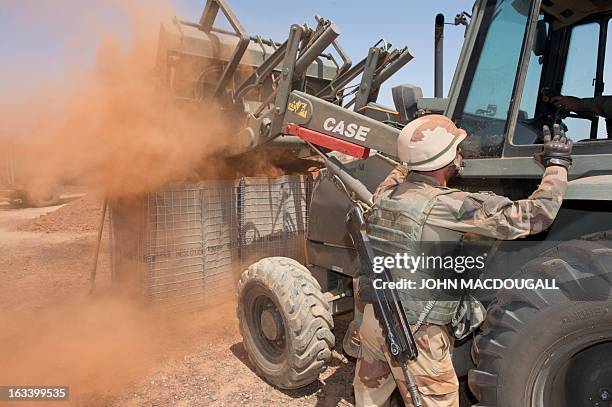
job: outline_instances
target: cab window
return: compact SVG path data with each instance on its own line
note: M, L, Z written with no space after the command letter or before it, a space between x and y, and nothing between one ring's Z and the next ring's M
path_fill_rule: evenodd
M594 97L595 91L595 81L597 69L597 62L600 26L599 23L591 23L574 27L572 31L566 62L561 93L568 96L574 96L580 98L590 98ZM567 135L575 141L586 140L590 138L592 121L585 118L567 117L562 121L567 127Z
M471 78L468 84L461 90L454 115L455 121L471 135L463 143L464 156L468 158L501 156L504 138L515 81L520 59L530 9L532 4L531 0L489 0L484 11L483 25L475 43L475 51L480 53L474 54L466 72L466 78Z

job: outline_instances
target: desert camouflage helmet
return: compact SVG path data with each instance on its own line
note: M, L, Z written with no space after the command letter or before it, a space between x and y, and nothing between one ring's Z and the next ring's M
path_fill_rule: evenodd
M467 134L464 130L459 128L448 118L442 115L434 114L423 116L408 123L401 132L398 138L398 155L400 160L406 163L408 168L415 171L431 171L439 169L451 163L455 158L458 145L464 140Z

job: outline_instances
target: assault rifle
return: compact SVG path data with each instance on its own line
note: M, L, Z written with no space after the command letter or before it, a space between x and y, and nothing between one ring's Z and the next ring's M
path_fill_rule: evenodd
M417 407L422 405L418 391L408 367L408 362L414 360L418 357L418 351L411 327L400 299L396 291L392 289L374 289L371 282L376 279L383 281L383 287L388 287L390 282L394 281L391 271L386 268L379 274L375 274L373 270L374 253L367 235L362 206L372 206L372 195L366 187L357 179L351 176L340 162L334 157L329 157L317 147L309 143L311 147L324 159L327 169L341 181L351 196L352 205L347 217L348 230L360 260L360 275L366 278L366 283L370 288L374 299L373 303L376 315L382 326L388 348L393 360L401 365L413 403Z

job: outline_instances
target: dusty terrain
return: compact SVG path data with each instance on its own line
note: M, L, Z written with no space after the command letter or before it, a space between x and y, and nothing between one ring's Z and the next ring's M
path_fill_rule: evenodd
M168 315L145 307L137 301L118 295L111 284L108 233L104 234L95 293L89 296L89 279L101 209L101 198L91 194L56 207L39 209L0 207L0 347L0 385L70 385L70 402L51 405L113 406L321 406L352 405L352 379L354 364L337 352L332 365L317 383L296 391L281 391L267 384L255 374L243 347L229 292L227 303L208 312L185 315ZM337 321L336 337L341 339L347 322L341 319Z

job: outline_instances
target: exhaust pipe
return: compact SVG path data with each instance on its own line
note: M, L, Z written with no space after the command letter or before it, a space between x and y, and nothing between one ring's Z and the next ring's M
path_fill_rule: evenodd
M434 98L443 98L443 51L444 29L445 19L443 14L437 14L435 18L434 50Z

